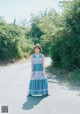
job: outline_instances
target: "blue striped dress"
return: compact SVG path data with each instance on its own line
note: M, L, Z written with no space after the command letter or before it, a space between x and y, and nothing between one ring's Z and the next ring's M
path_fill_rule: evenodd
M42 73L44 70L42 62L42 55L44 54L40 53L39 53L38 58L36 54L34 54L36 53L32 54L33 61L33 65L32 70L34 74L32 75L31 76L30 82L29 85L29 94L34 95L44 95L48 94L48 85L47 76L45 75L45 71L43 75L42 74Z

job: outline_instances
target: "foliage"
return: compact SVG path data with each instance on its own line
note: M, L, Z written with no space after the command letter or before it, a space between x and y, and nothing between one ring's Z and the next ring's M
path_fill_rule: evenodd
M66 3L63 4L64 9L63 13L60 14L58 13L53 9L47 10L47 8L44 12L40 12L39 15L32 15L30 22L30 25L24 26L26 23L25 24L23 23L23 26L19 26L14 24L8 24L0 18L0 59L19 57L25 56L25 54L30 54L32 50L34 44L39 43L42 45L42 51L44 54L51 55L51 56L53 63L54 66L59 66L66 69L73 69L71 68L76 67L80 68L80 0L73 0L72 2ZM23 22L27 22L25 21L27 20L23 21Z
M63 68L71 69L71 67L75 66L80 67L80 1L76 0L76 1L74 0L74 1L67 5L65 7L62 17L61 23L62 23L61 27L64 28L59 32L58 30L57 34L56 32L54 36L52 49L50 50L52 50L51 54L52 52L51 56L53 60L54 65L59 66L61 66Z
M12 24L7 24L1 17L0 19L0 60L8 59L13 58L21 58L28 55L32 49L31 45L33 45L32 42L25 38L24 29L16 25Z

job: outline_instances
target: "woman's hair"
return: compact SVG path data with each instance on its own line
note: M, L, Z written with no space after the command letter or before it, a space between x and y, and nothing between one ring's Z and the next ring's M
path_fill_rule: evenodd
M34 49L37 48L39 48L40 52L42 51L42 48L40 44L39 43L34 45Z

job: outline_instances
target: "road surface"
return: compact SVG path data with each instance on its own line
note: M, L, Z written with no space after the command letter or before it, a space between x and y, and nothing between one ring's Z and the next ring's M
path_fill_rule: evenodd
M28 60L24 61L20 61L13 64L12 64L5 66L0 66L0 106L8 106L8 114L80 114L80 92L77 90L71 90L67 87L64 85L60 85L57 80L54 79L53 81L54 83L51 82L49 78L48 80L49 92L50 96L44 97L39 97L41 96L35 97L27 97L28 89L31 73L31 62L29 58ZM45 67L46 67L51 64L51 59L49 57L45 57ZM1 110L0 108L0 112L1 114Z

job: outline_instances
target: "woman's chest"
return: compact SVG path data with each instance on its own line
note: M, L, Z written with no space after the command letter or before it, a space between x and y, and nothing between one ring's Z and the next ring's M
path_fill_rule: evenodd
M33 63L36 64L41 64L42 62L42 58L33 58Z

